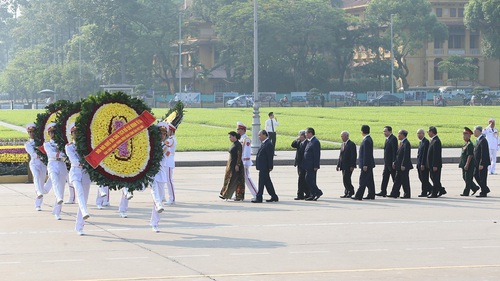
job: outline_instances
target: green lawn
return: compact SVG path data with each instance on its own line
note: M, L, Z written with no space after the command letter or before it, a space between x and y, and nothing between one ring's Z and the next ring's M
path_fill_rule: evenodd
M393 127L394 133L403 128L409 131L409 139L413 147L417 147L418 141L416 134L417 129L422 128L426 129L431 125L436 126L444 147L458 147L462 145L462 131L464 126L473 127L477 125L487 126L487 119L495 116L499 111L500 106L477 107L455 106L457 107L405 106L401 107L345 107L333 108L291 107L261 108L261 125L263 129L268 111L273 111L279 122L277 145L277 150L290 150L291 141L296 137L298 131L309 126L315 128L317 137L322 140L340 142L340 132L345 129L351 133L351 138L357 145L361 142L360 128L362 124L370 125L375 146L381 149L385 139L382 132L384 126L389 125ZM241 121L250 128L252 123L253 110L249 108L218 108L214 109L192 108L186 108L184 120L177 132L178 144L178 151L195 151L200 150L213 151L226 150L230 145L226 133L235 129L237 121ZM22 126L35 120L36 114L44 111L38 110L0 110L0 120ZM153 113L160 118L166 113L166 109L154 108ZM340 147L331 143L323 142L321 148L332 149ZM9 131L1 131L2 137ZM250 136L252 131L247 131Z

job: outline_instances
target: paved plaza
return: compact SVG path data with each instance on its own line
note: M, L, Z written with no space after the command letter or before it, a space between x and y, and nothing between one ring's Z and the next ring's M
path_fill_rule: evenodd
M181 167L175 168L176 205L167 207L160 223L161 233L152 233L149 223L152 205L150 191L137 192L129 204L128 218L120 218L117 208L120 199L117 191L111 192L111 206L99 211L95 206L96 186L92 185L89 204L91 216L84 228L86 235L79 237L73 229L77 205L62 205L62 221L56 221L50 213L55 200L52 192L45 196L43 211L34 211L34 190L32 184L0 184L0 268L1 280L190 280L218 280L222 281L245 280L437 280L500 280L500 175L489 176L489 185L492 191L488 198L460 197L464 185L457 164L446 164L443 169L443 183L449 194L437 199L418 198L420 187L415 169L410 172L413 199L409 200L386 198L358 201L338 198L343 192L341 176L332 165L322 165L318 175L318 184L325 194L317 202L295 201L297 176L295 168L289 165L277 166L271 174L280 200L275 203L254 204L248 191L244 202L222 201L218 196L223 180L224 166ZM374 171L377 190L381 180L382 168L379 164ZM277 160L290 157L290 153L278 152ZM354 185L358 183L359 169L353 173ZM252 169L252 177L256 182L259 174ZM179 153L179 159L187 159L189 155ZM228 153L220 153L220 159L225 159Z

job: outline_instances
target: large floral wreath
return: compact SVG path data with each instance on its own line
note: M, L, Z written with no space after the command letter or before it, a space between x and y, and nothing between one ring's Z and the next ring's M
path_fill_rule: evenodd
M122 143L108 155L94 168L87 161L82 161L84 169L89 173L91 180L102 186L107 186L112 189L128 188L130 190L141 190L150 183L159 170L162 156L161 142L158 129L155 125L148 128L138 133L129 140ZM76 138L77 151L79 155L88 156L98 146L112 134L145 111L149 112L152 110L140 100L121 92L111 94L102 92L94 96L90 96L83 102L80 114L76 120L77 133Z
M34 137L35 135L35 149L43 163L47 164L48 160L47 155L39 148L43 146L44 142L48 140L49 138L46 128L47 125L53 122L56 122L57 113L62 109L69 106L70 102L65 100L61 100L51 104L46 107L46 112L37 114L37 117L35 123L36 127ZM60 130L57 130L55 136L55 142L62 142L62 135L60 134Z

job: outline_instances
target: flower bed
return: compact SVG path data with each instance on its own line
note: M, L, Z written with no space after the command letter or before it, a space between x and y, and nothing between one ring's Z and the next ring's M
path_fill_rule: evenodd
M0 176L7 175L26 175L28 167L28 155L25 150L23 146L2 146L0 149Z

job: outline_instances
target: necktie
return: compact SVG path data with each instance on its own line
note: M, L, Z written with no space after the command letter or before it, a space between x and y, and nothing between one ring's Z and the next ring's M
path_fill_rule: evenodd
M272 118L271 121L272 131L275 132L274 127L274 123Z

